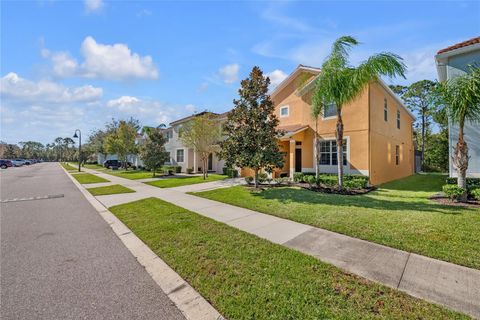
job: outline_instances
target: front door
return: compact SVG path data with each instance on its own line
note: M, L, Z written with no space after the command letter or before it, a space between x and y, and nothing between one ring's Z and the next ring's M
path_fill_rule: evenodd
M212 171L213 169L213 154L209 154L208 161L208 171Z
M301 149L297 148L295 151L295 172L301 172L302 170L302 162Z

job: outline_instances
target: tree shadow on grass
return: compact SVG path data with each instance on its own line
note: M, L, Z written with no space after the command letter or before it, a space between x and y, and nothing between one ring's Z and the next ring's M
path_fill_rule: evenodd
M251 195L268 200L276 200L286 204L289 203L316 204L351 207L360 207L369 209L373 209L397 211L410 211L433 212L444 214L450 214L455 215L468 212L470 209L441 205L424 201L409 201L383 200L370 195L357 195L353 196L349 195L328 194L309 191L310 190L291 188L273 188L257 192L253 191Z

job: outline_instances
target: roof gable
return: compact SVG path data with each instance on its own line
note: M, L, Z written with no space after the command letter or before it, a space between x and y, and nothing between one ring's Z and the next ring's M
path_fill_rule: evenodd
M310 73L313 75L317 75L320 71L320 69L318 68L306 66L300 64L290 75L286 78L272 91L271 90L270 96L274 96L281 92L281 91L296 79L301 74L307 72L305 73Z

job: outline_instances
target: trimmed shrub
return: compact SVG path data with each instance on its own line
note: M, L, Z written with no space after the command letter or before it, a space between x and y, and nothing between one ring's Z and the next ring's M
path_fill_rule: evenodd
M467 178L466 181L467 189L469 190L475 188L480 188L480 178ZM456 185L458 179L455 177L449 177L446 179L446 183L450 185Z
M293 175L293 181L297 183L303 182L305 181L304 178L304 174L300 172L295 172Z
M351 179L353 180L348 180L344 181L344 187L347 189L351 190L355 190L362 189L366 187L366 182L362 179Z
M470 190L470 195L476 200L480 201L480 188L474 188Z
M446 195L448 197L452 200L456 200L466 192L466 190L457 186L458 185L451 184L447 184L442 187L443 191Z
M268 177L269 176L265 173L259 173L258 176L258 181L259 183L263 183L266 182L266 181Z
M188 168L186 169L187 173L188 174L192 174L193 172L193 168Z
M304 177L304 179L309 185L311 187L316 184L317 181L315 176L309 175L308 175Z
M222 168L223 174L224 175L226 175L231 178L235 178L238 177L238 171L232 168L224 167Z
M176 166L175 169L175 173L181 173L182 167L180 166Z
M246 176L248 177L245 177L245 182L246 180L247 184L252 184L254 180L254 178L250 176Z

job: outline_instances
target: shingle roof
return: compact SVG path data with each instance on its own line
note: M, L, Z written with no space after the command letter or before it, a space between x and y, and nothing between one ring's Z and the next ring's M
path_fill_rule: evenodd
M477 37L470 39L453 45L443 49L439 50L437 54L439 54L454 50L472 45L478 43L480 43L480 37Z

